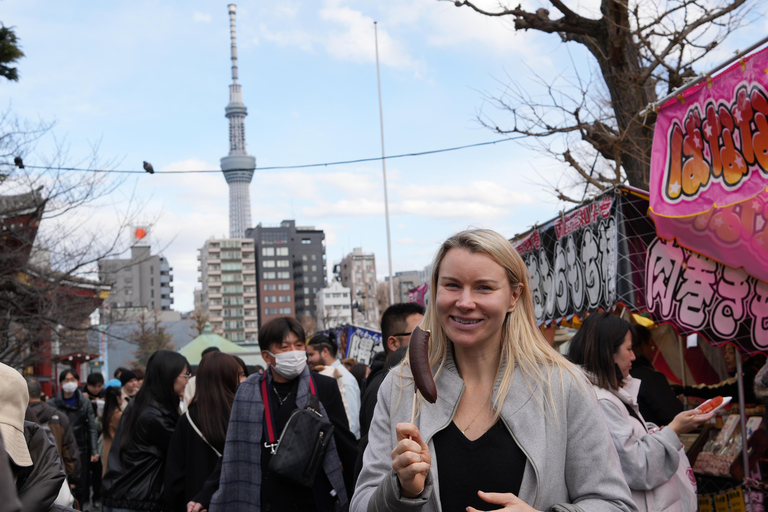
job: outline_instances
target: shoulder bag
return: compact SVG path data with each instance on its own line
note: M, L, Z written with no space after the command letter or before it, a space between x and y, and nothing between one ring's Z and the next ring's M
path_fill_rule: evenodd
M265 420L268 440L265 447L273 449L272 456L268 467L270 471L285 477L305 487L313 487L318 470L322 467L326 452L332 438L334 427L332 423L322 415L319 401L316 392L313 380L310 376L310 392L306 408L295 410L289 418L278 440L275 441L275 431L266 379L262 383L262 393L265 403Z

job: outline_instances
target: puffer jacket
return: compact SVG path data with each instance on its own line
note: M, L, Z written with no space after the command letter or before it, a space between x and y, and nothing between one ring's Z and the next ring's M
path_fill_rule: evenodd
M62 392L60 392L49 402L52 406L66 414L68 418L80 452L81 458L87 455L98 454L98 429L95 415L90 400L83 395L79 389L75 391L77 398L77 406L70 406L63 401Z
M179 416L176 411L167 411L155 400L149 402L140 413L130 438L121 451L127 418L134 404L129 404L118 427L109 453L107 470L103 480L104 505L110 507L154 511L161 510L165 507L162 499L167 450Z
M55 440L59 454L64 465L66 473L72 483L76 482L80 475L80 462L79 449L68 418L65 413L41 401L37 402L30 402L28 407L36 416L39 424L49 429Z
M675 476L679 463L679 450L682 445L676 433L669 427L653 433L646 431L645 422L640 414L637 403L640 381L630 376L624 379L622 387L618 390L609 390L594 386L602 412L619 456L623 473L639 511L654 512L658 511L683 512L683 505L680 490ZM627 406L631 407L637 418L630 414Z

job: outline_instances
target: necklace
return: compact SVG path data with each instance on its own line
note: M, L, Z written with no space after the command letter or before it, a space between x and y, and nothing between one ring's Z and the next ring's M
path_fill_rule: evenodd
M282 406L285 401L289 398L293 391L289 391L284 397L281 397L276 388L272 387L273 390L279 402L279 406Z
M485 409L485 407L487 401L483 403L483 405L478 412L470 422L464 429L460 429L461 433L464 434L466 433L475 421Z

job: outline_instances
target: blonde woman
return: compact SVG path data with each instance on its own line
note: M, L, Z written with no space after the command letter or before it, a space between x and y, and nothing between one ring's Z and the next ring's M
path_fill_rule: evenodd
M461 231L444 242L434 260L430 294L431 299L421 327L431 331L430 360L439 396L435 405L420 400L416 420L410 424L414 388L407 361L383 381L351 509L355 512L394 510L441 511L511 510L635 510L620 464L593 393L583 375L547 344L535 322L527 270L523 261L505 238L490 230Z

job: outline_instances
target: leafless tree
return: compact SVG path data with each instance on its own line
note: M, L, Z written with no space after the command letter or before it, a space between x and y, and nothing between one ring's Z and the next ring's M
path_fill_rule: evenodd
M52 124L42 121L31 123L18 119L9 108L0 115L0 178L2 185L0 202L0 360L18 367L41 361L50 361L52 354L88 350L85 333L91 327L87 317L99 306L109 288L97 283L97 261L124 251L128 244L127 232L142 207L133 197L126 198L125 205L115 205L109 195L124 182L112 174L98 171L113 167L115 162L103 162L98 156L98 144L94 144L87 158L72 158L68 144L56 138ZM51 139L50 152L38 147L45 137ZM97 218L106 218L105 212L116 218L99 222ZM89 169L80 172L71 168Z
M198 337L204 330L206 325L209 321L210 317L208 313L204 312L201 308L197 308L188 315L195 323L194 327L195 327Z
M158 350L172 350L171 337L160 324L158 312L156 311L149 313L140 313L138 320L138 326L129 340L138 347L134 353L138 362L144 367L146 367L149 357Z
M534 11L506 5L500 1L498 7L490 9L483 7L478 0L454 0L455 6L465 6L482 15L512 19L516 31L532 30L555 35L564 43L576 43L590 54L596 65L593 76L586 76L576 68L574 78L559 77L553 81L535 76L540 93L532 94L521 82L512 80L497 94L487 95L490 103L512 114L512 120L497 124L482 109L478 116L483 124L501 134L518 134L530 137L536 147L553 156L573 171L568 182L551 183L559 199L580 203L581 198L573 196L575 183L594 193L605 190L615 184L627 182L631 185L647 189L648 185L654 114L641 119L639 112L701 71L693 70L709 52L720 44L738 27L749 22L757 0L601 0L599 18L576 13L564 0L540 0L541 7Z

